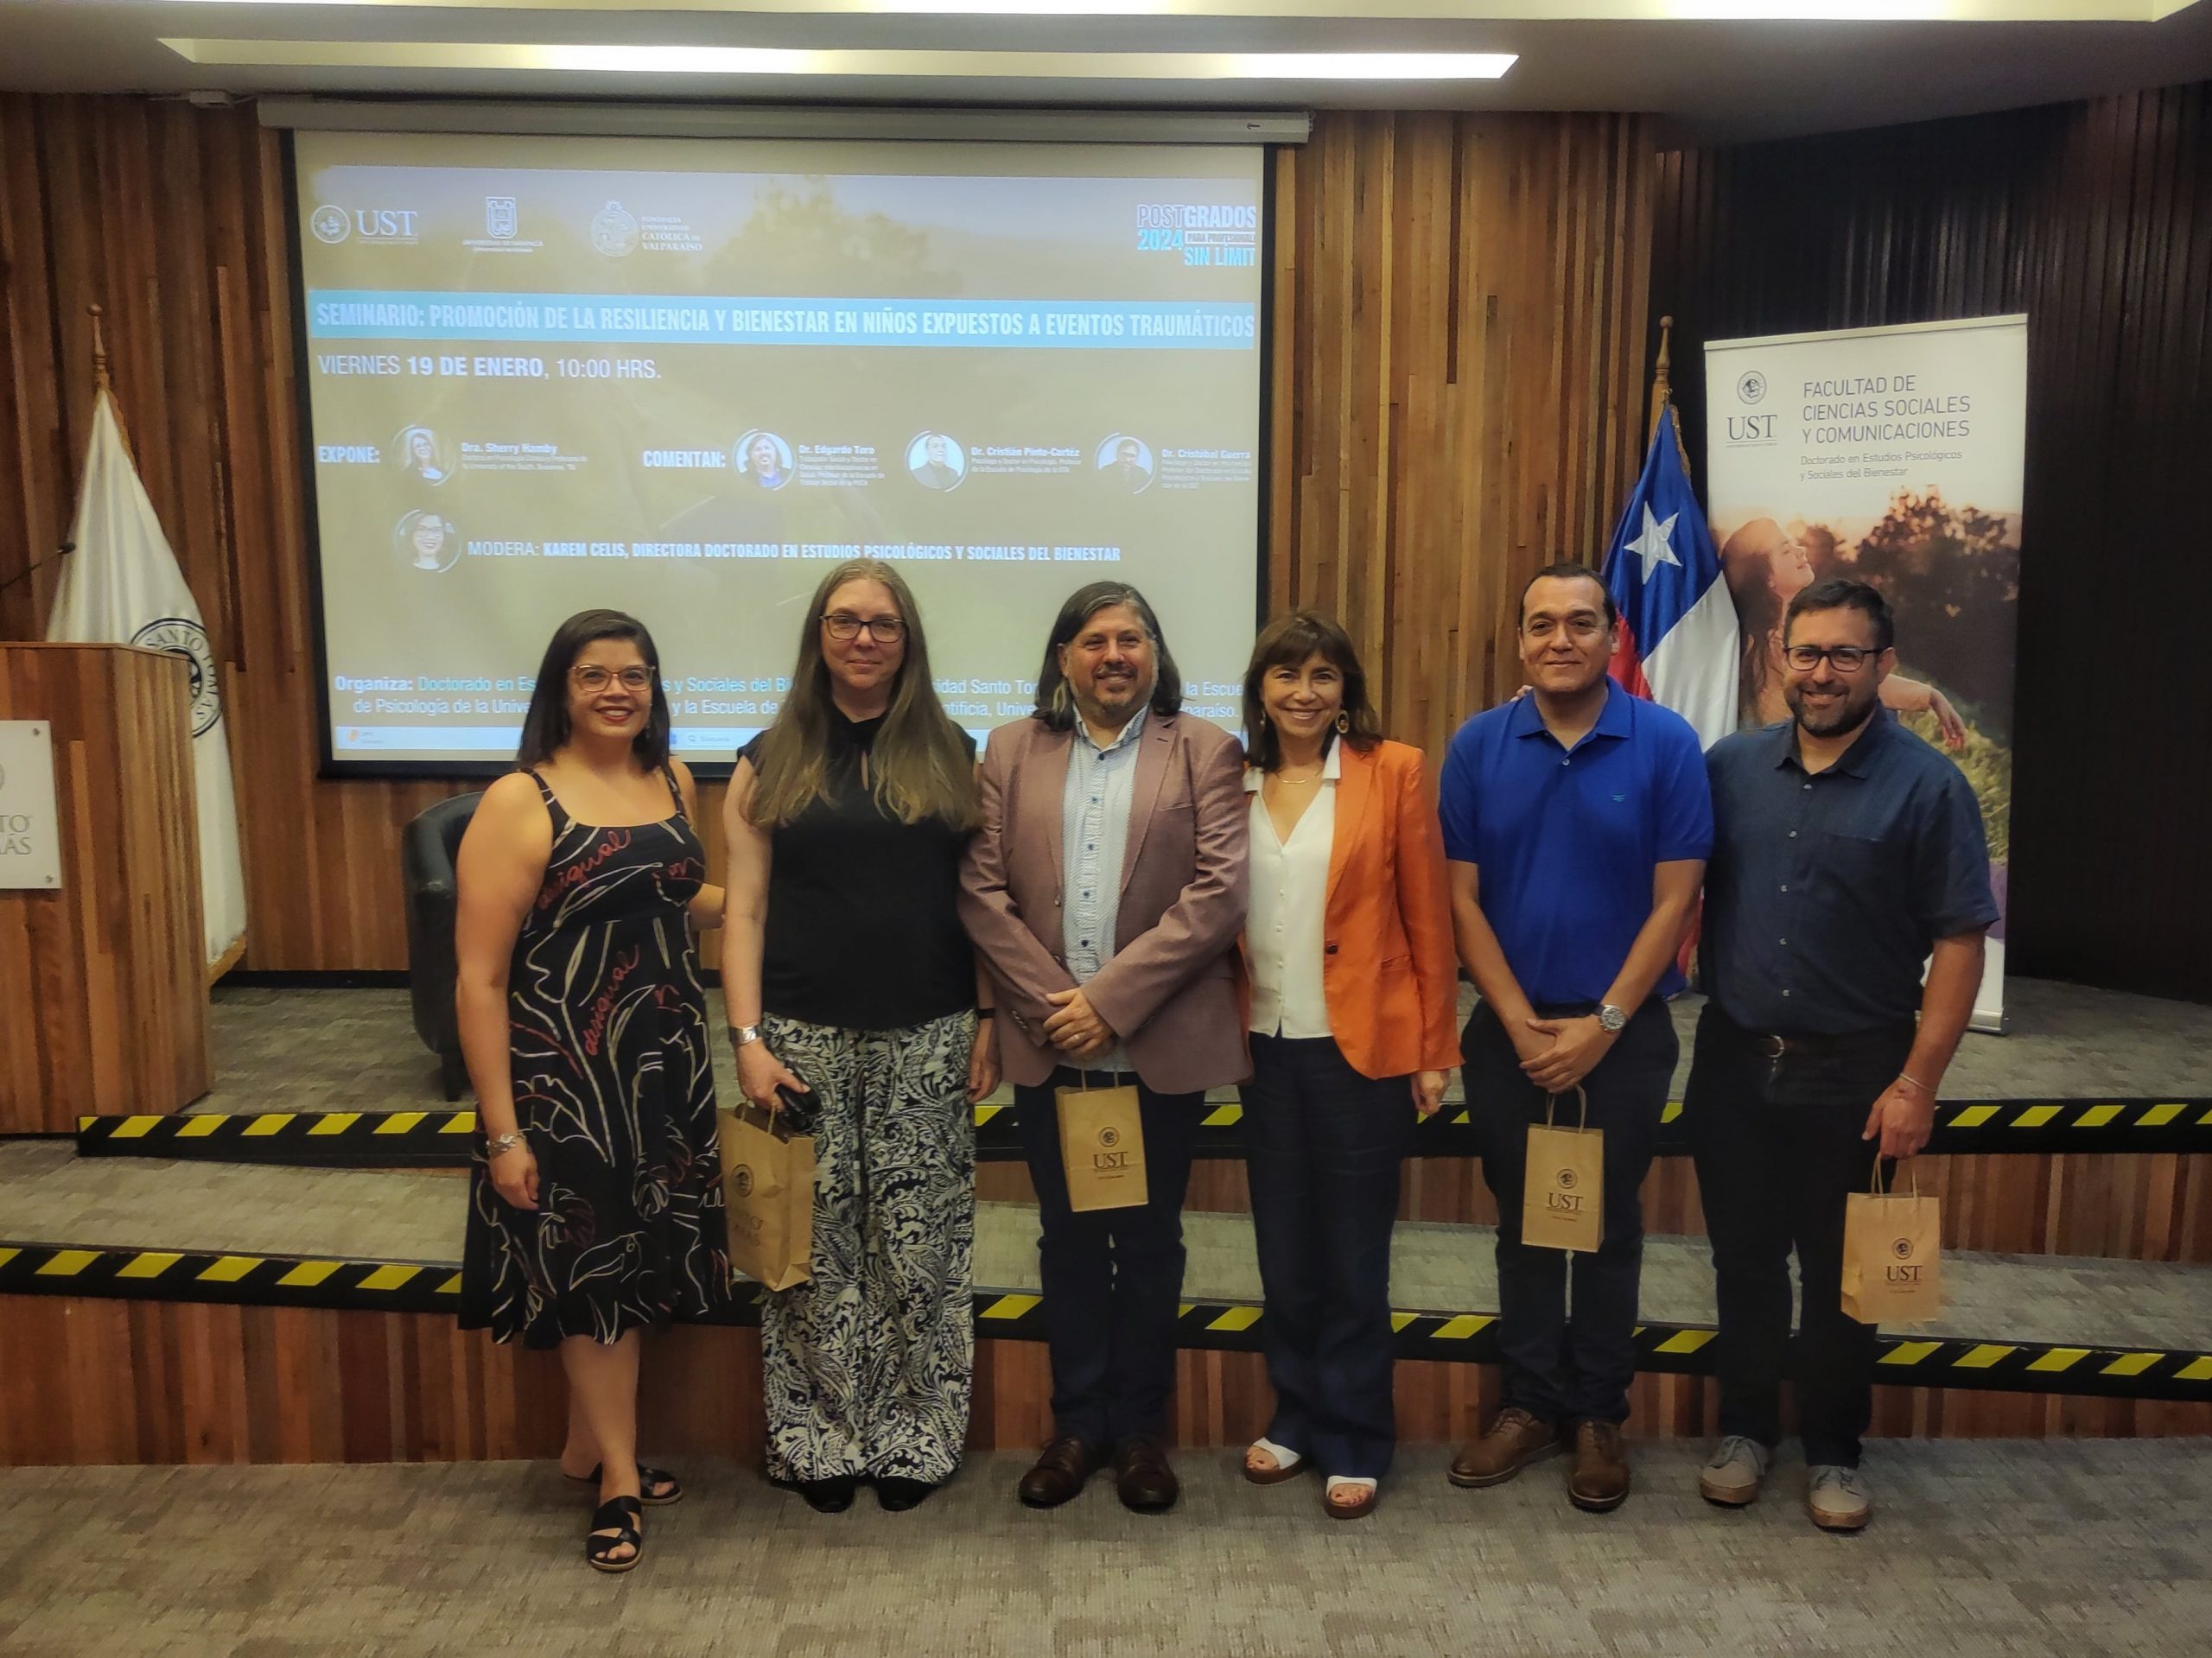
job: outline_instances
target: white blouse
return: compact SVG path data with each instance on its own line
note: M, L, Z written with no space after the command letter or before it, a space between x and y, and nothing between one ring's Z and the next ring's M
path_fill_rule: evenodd
M1249 892L1247 937L1254 978L1249 1029L1257 1033L1297 1039L1331 1036L1323 980L1326 889L1332 849L1336 792L1340 772L1340 746L1332 743L1319 789L1286 842L1279 837L1262 791L1262 771L1248 768L1243 782L1251 799Z

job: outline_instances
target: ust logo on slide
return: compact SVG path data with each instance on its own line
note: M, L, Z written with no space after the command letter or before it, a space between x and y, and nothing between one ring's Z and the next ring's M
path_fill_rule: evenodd
M485 204L486 235L493 238L504 240L512 238L516 235L518 227L518 207L516 197L486 196Z
M1740 377L1737 385L1738 395L1744 403L1755 405L1762 400L1768 387L1764 375L1756 371L1751 371Z
M318 206L309 217L309 229L319 240L334 245L358 234L362 239L390 244L412 244L417 241L418 210L391 207L357 207L349 214L343 209L327 203Z

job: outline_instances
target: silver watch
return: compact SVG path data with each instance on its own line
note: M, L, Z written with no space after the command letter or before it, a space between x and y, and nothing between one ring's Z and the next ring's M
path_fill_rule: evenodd
M733 1025L730 1028L734 1045L740 1048L761 1040L761 1033L758 1025Z
M1596 1009L1596 1017L1602 1030L1609 1034L1618 1034L1623 1031L1629 1021L1630 1014L1617 1005L1604 1003Z

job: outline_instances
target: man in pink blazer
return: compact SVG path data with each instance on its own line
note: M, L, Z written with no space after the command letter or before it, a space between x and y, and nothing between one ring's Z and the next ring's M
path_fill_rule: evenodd
M1239 744L1226 732L1180 709L1180 679L1150 607L1133 587L1104 581L1080 588L1062 608L1047 644L1034 715L994 731L981 773L984 824L971 842L962 874L961 915L995 989L994 1011L1004 1074L1016 1087L1016 1117L1039 1201L1041 1285L1053 1375L1054 1439L1018 1487L1022 1502L1040 1508L1068 1501L1112 1452L1122 1502L1140 1512L1172 1507L1179 1489L1163 1448L1184 1265L1180 1213L1205 1090L1248 1076L1236 945L1246 912L1249 822ZM1071 1210L1059 1144L1055 1089L1086 1080L1093 1086L1133 1083L1139 1089L1148 1201L1142 1206L1077 1213Z

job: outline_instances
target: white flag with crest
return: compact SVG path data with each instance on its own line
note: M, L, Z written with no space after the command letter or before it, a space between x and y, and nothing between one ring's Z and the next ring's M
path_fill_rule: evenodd
M51 641L125 644L167 651L185 658L190 669L192 732L207 962L219 961L245 933L245 902L235 799L213 653L200 615L124 444L111 394L103 388L96 403L78 511L47 637Z

